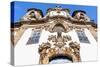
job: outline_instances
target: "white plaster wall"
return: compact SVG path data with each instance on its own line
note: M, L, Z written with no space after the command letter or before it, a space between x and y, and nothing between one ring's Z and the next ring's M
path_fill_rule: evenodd
M81 50L80 48L81 61L97 61L97 43L93 36L92 35L87 28L86 30L85 28L85 33L88 38L90 42L89 44L84 43L80 43L80 46Z
M48 36L52 34L52 35L56 35L56 33L51 33L47 31L43 30L42 31L40 39L38 44L31 44L27 45L27 42L30 36L31 36L32 28L30 28L26 30L19 41L18 42L15 47L15 66L18 65L26 65L39 64L39 56L38 49L40 44L42 44L42 42L47 42Z
M35 51L38 51L36 50L38 49L34 48L35 47L33 46L38 47L34 45L26 45L27 42L29 37L30 37L32 31L30 30L32 29L27 29L24 33L21 38L18 42L15 47L15 65L27 65L32 64L37 62L34 61L36 56L35 55Z

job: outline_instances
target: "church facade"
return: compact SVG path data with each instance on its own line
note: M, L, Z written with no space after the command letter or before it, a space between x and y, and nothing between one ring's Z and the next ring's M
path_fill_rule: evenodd
M28 9L25 15L21 18L20 22L13 24L12 23L11 32L11 47L14 52L15 53L11 56L15 59L11 60L11 64L17 65L21 65L38 64L48 64L59 63L76 62L93 61L97 60L97 26L87 15L85 11L81 10L75 10L71 16L70 14L70 10L66 8L67 9L64 9L60 7L57 7L53 8L49 8L47 11L46 15L44 17L41 10L36 8L32 8ZM62 60L62 61L59 60L63 59Z

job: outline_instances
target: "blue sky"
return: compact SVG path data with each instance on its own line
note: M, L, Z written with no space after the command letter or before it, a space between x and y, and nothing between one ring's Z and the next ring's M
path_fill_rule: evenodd
M11 18L12 18L14 23L18 22L20 19L20 18L24 16L27 11L27 9L32 8L37 8L42 10L43 14L44 15L45 15L48 8L55 8L57 6L61 6L63 8L68 8L70 11L71 16L72 14L75 10L81 10L86 11L87 15L93 20L94 20L96 24L97 22L97 7L95 6L86 6L78 5L64 4L57 4L43 3L38 3L34 2L36 3L32 2L25 2L19 1L15 1L14 4L14 17L12 14Z

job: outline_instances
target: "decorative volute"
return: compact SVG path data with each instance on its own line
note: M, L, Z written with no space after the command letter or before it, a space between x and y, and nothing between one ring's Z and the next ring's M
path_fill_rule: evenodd
M87 16L85 11L79 10L77 10L73 12L72 16L73 18L78 20L79 21L90 22L90 18Z
M39 9L31 8L29 9L28 9L26 14L21 18L21 21L29 21L34 20L41 19L43 15L41 10Z

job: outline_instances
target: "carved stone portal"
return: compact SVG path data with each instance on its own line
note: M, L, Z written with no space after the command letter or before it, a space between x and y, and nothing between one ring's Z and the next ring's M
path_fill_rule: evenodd
M52 58L59 56L64 56L70 58L71 61L74 62L79 62L80 60L80 47L78 43L77 42L73 42L71 38L71 36L67 35L62 35L62 32L67 32L65 31L69 28L68 27L66 28L65 24L61 24L64 22L60 23L62 22L56 22L56 24L54 24L51 28L51 29L53 32L57 32L57 35L50 35L48 39L47 43L42 43L39 47L40 61L39 63L42 64L49 64Z
M64 56L70 58L72 62L79 62L80 60L80 47L78 43L76 42L71 41L71 37L68 35L62 37L62 36L58 34L57 36L55 35L53 35L49 36L48 41L47 43L42 43L39 47L40 61L39 63L42 64L49 64L52 58L59 56ZM65 46L67 45L70 47ZM68 42L69 40L69 44Z

